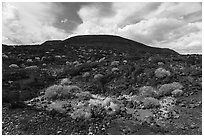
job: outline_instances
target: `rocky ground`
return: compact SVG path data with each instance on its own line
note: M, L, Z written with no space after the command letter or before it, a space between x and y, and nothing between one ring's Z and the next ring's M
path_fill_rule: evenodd
M177 135L202 135L202 55L172 55L146 54L138 56L115 50L82 46L75 46L65 45L61 48L32 46L22 47L9 47L3 46L2 55L2 91L3 102L2 115L2 134L7 135L30 134L39 135L55 135L76 134L125 135Z

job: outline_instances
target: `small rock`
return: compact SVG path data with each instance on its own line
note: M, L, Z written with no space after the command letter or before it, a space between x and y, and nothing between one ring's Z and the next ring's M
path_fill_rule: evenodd
M40 60L40 57L35 57L36 60Z
M190 109L191 108L194 108L198 106L195 104L189 104Z
M59 134L63 131L57 131L57 134Z
M114 69L113 67L111 71L113 72L118 71L119 71L119 69L114 67Z
M12 64L8 66L11 68L19 68L19 66L15 64Z
M31 59L27 59L27 62L33 62L33 60Z
M94 79L96 80L104 76L105 75L100 74L96 74L95 76L94 74Z
M89 77L90 75L90 73L89 72L85 72L82 77L85 78L85 77Z
M111 61L111 66L118 66L120 62L118 61L113 61L112 63Z
M35 66L28 66L24 68L27 70L34 70L39 69L38 66L34 65Z
M191 129L193 129L197 127L196 124L192 123L190 126Z
M9 58L7 55L3 54L2 57L3 58Z

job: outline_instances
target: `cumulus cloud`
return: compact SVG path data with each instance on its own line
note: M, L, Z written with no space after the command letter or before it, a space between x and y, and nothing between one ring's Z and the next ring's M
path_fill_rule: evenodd
M65 32L66 31L60 29L53 26L53 24L56 20L55 16L57 15L52 12L53 7L52 3L3 3L2 25L3 33L3 43L10 44L24 44L37 43L41 43L49 39L63 39L69 35Z
M202 24L202 15L201 17L202 9L200 3L114 3L108 8L112 9L110 10L105 9L102 3L98 4L84 5L78 12L78 14L82 20L83 23L79 25L75 32L77 34L114 34L119 35L144 43L148 45L159 47L171 48L181 53L196 53L201 52L202 44L201 46Z

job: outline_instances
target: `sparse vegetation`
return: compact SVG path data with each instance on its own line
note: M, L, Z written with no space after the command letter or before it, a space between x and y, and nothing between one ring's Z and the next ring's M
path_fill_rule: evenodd
M74 39L68 41L58 41L52 44L53 41L36 46L13 47L3 46L2 89L3 108L2 113L2 134L87 134L102 134L158 134L202 134L199 130L202 126L201 122L202 94L202 60L200 55L179 55L173 51L169 50L165 52L153 48L149 49L148 47L135 49L130 46L125 46L120 43L113 43L119 39L115 37L111 37L111 47L104 39L104 35L98 38L89 40L91 41L104 40L104 45L99 45L90 46L88 37L81 41ZM191 123L194 122L196 126L192 128ZM126 44L127 40L121 40ZM80 42L77 46L74 43ZM152 54L147 52L152 50ZM76 38L81 40L81 37Z

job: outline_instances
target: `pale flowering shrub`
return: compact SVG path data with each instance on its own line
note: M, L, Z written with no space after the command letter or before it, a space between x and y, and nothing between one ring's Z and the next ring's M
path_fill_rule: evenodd
M158 97L159 96L171 95L174 90L178 89L182 89L184 87L178 82L174 82L172 83L161 85L159 89L157 95L158 93Z
M45 91L45 98L53 100L51 99L57 99L63 87L62 85L55 85L48 87Z
M155 70L155 76L158 78L163 78L171 75L170 71L168 71L162 68L159 68Z
M61 80L60 84L63 85L67 85L71 84L71 80L69 78L65 78Z
M47 109L51 111L52 110L54 110L61 113L65 113L67 111L65 105L66 107L67 102L58 100L48 105Z
M68 85L70 86L63 86L63 87L59 96L60 96L60 98L64 99L68 99L74 96L75 96L76 93L78 93L82 92L82 89L77 86L73 85Z
M76 93L78 93L82 92L82 89L77 86L73 85L65 86L67 85L62 86L64 85L54 85L49 87L48 87L45 92L45 98L53 100L56 99L68 99L74 96L75 96Z
M140 87L139 90L139 95L143 97L154 97L156 93L156 91L153 87L149 86L142 86L144 87Z
M148 108L147 109L151 108L155 108L160 106L159 100L151 97L148 97L146 98L142 101L143 103L144 108Z
M83 107L75 110L73 110L75 111L71 113L71 118L74 119L90 119L92 115L91 110L91 108L89 107Z

